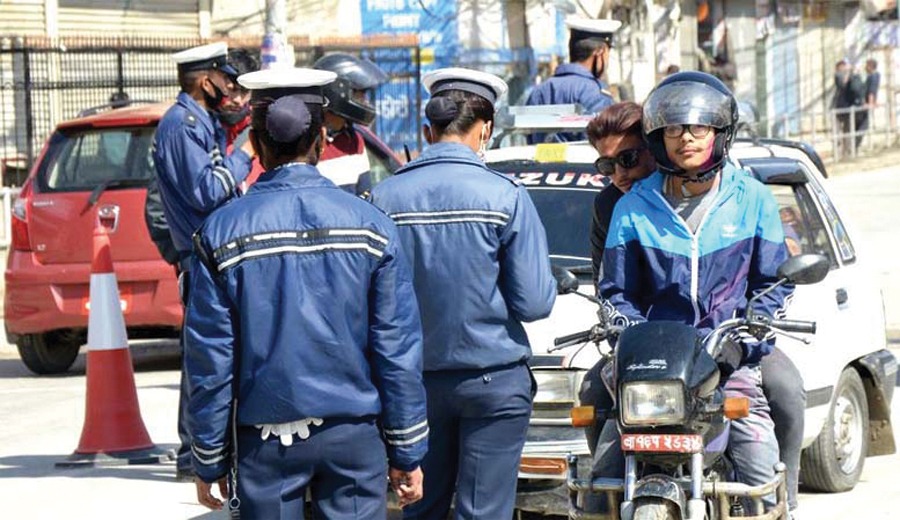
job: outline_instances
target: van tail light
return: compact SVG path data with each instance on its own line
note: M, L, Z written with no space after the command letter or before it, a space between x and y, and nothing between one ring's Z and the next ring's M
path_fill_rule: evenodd
M592 406L581 406L572 408L570 414L572 427L585 427L593 425L596 420L595 408Z
M11 231L11 245L14 250L23 251L31 251L30 237L28 228L27 215L28 197L20 197L15 200L12 208Z

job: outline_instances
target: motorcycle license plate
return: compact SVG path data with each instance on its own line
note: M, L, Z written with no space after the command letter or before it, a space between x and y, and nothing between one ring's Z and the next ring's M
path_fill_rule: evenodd
M700 435L684 434L623 434L621 437L621 447L623 451L628 452L684 453L697 453L703 450L702 438Z

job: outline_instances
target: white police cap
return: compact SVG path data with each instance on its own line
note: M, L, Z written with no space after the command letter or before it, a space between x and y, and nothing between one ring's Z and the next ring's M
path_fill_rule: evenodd
M493 104L509 90L505 81L495 75L485 72L462 68L443 68L425 74L422 78L422 82L431 95L434 95L447 90L460 90L472 93L483 97Z
M289 95L298 95L306 102L327 105L327 101L322 92L322 87L334 81L337 77L336 73L329 71L305 68L285 68L281 69L268 69L247 73L238 77L238 84L251 91L253 99L267 98L276 99Z
M570 31L570 42L591 38L600 39L611 45L614 33L618 31L622 25L621 21L609 19L599 19L571 18L566 20L566 24Z
M176 63L180 72L185 72L216 69L221 70L227 74L233 76L239 74L227 62L228 47L226 43L222 42L217 42L190 48L171 55L172 60Z

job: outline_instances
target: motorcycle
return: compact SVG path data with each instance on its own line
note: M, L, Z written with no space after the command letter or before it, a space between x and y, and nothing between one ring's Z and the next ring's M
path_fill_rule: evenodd
M726 397L715 358L725 341L738 332L748 333L761 340L773 334L786 336L806 343L810 341L793 334L815 334L815 322L773 319L753 312L754 306L761 297L783 284L812 284L823 280L829 269L828 260L819 255L800 255L791 258L778 268L778 282L751 298L744 316L725 320L700 343L695 328L678 322L645 322L626 327L611 324L608 312L597 298L577 292L578 280L565 270L556 270L560 294L577 294L598 304L599 323L589 330L555 339L554 351L592 341L601 352L601 377L615 404L609 418L615 417L625 462L624 478L579 478L577 456L568 455L569 518L576 519L669 520L725 520L738 517L747 520L775 520L787 517L787 507L784 463L777 463L775 479L762 485L752 486L729 481L733 466L725 455L731 420L749 415L749 400L745 397ZM610 515L585 512L583 505L587 494L605 494ZM763 498L773 494L776 499L775 507L763 513ZM600 343L616 336L615 347L605 352ZM588 406L588 417L594 418L594 411ZM575 409L573 418L585 409Z

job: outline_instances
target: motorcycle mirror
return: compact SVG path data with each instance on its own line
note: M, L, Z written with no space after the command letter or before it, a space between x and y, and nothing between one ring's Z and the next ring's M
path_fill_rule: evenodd
M829 262L823 255L815 254L802 254L788 259L777 269L777 277L798 285L814 284L819 282L824 279L828 272L830 267Z
M577 277L572 273L566 269L552 264L552 273L557 282L557 294L563 295L577 292L579 285Z

